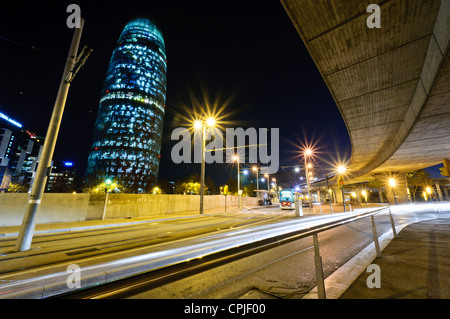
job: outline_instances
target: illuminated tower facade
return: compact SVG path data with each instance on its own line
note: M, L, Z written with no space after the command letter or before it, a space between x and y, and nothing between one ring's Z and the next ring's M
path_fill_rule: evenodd
M160 30L149 20L140 18L130 21L125 27L118 41L111 58L103 88L94 133L92 148L88 158L87 174L103 180L110 179L115 179L129 191L135 193L148 192L152 186L156 184L159 167L159 161L161 146L166 94L166 73L167 69L164 39Z

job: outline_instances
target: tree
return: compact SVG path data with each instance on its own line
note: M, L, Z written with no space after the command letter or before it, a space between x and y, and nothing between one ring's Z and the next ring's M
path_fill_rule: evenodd
M429 174L429 173L422 169L421 170L411 171L412 172L407 172L406 175L408 186L412 186L413 190L412 194L413 196L413 200L415 203L415 197L417 190L418 192L420 187L424 189L428 186L432 184L432 180Z
M11 182L9 185L7 192L12 193L24 193L28 192L29 188L29 185L23 185L15 182Z
M234 193L237 193L237 179L230 177L228 181L227 180L226 185L228 185L228 192L230 195Z
M126 188L121 180L117 178L111 178L110 181L112 183L107 183L107 179L101 179L97 177L91 176L87 176L83 183L82 192L86 193L103 194L107 192L105 191L112 192L118 192L123 193L127 192L127 188Z
M198 174L194 174L189 176L183 180L181 181L176 182L175 187L175 192L178 194L200 194L200 178ZM205 185L205 190L204 188L205 193L206 193L208 189Z
M250 183L245 186L244 185L243 192L243 196L247 196L250 197L254 196L254 192L256 189L256 185L252 184L254 183Z

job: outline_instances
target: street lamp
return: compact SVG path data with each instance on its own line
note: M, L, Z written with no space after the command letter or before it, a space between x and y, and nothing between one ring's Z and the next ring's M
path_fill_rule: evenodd
M430 200L431 201L432 201L431 194L432 192L431 187L427 186L426 189L427 195L428 193L428 197ZM428 201L428 199L426 200Z
M366 205L367 203L367 191L366 190L362 190L361 193L364 197L365 199Z
M102 220L104 220L106 215L107 206L108 200L109 189L112 184L113 184L112 180L108 178L108 179L105 180L105 195L106 193L105 199L104 208L102 216Z
M237 177L238 195L238 206L239 210L241 209L241 205L240 188L240 174L239 163L239 159L238 155L234 155L233 158L233 162L234 160L237 164Z
M253 166L252 169L253 172L256 172L257 190L259 190L259 183L258 172L258 168L257 166Z
M344 212L346 212L345 199L345 197L343 183L343 175L346 171L347 170L345 166L341 165L340 164L337 168L337 171L339 175L338 180L338 185L340 187L342 192L343 204ZM342 182L342 185L339 185L339 184L341 184Z
M305 169L307 185L309 202L309 207L312 207L311 197L310 184L309 173L309 169L312 168L312 164L311 163L307 163L307 156L308 158L312 156L313 152L310 148L307 148L304 152Z
M210 128L215 126L216 122L214 118L211 117L206 119L206 121L200 120L195 120L194 123L194 129L197 130L202 130L202 146L201 159L202 157L201 166L201 177L200 200L200 214L204 214L204 196L205 174L205 141L206 127Z
M390 178L389 181L389 185L392 189L394 197L395 203L395 205L397 205L397 201L395 191L396 184L396 180L394 178Z
M106 179L105 182L105 193L109 192L108 191L109 186L113 183L112 182L111 179Z

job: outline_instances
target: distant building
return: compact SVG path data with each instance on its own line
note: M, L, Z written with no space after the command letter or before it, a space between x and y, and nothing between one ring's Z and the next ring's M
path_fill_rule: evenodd
M0 191L3 191L9 184L9 182L14 182L25 186L30 185L43 145L43 138L28 130L22 129L22 125L0 112L0 178L1 184Z
M64 193L73 192L75 189L75 183L74 185L75 177L75 163L68 161L58 161L52 163L52 169L46 183L45 192L56 193Z
M12 176L12 175L8 170L6 166L0 166L0 193L6 192L8 190Z
M87 174L103 181L109 178L115 179L123 184L128 191L136 193L149 192L156 183L158 174L166 95L166 57L164 40L161 32L149 19L136 19L129 22L125 27L117 43L109 64L100 102L94 133L92 148L88 158Z

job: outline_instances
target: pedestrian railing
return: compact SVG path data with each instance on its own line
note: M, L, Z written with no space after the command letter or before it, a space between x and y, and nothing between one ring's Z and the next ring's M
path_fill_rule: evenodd
M359 214L353 218L349 218L348 220L339 221L335 223L321 227L312 233L314 244L314 261L315 267L318 297L320 299L326 299L326 292L323 271L322 259L320 255L318 233L346 224L353 222L362 218L366 218L370 216L372 228L372 233L377 257L381 257L381 251L379 243L375 220L374 216L378 214L388 212L393 233L395 239L396 235L397 236L395 224L391 211L389 207L383 207L385 208L378 209L374 211Z

